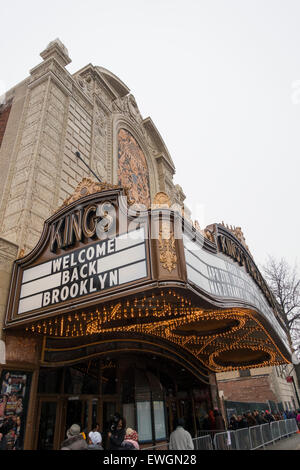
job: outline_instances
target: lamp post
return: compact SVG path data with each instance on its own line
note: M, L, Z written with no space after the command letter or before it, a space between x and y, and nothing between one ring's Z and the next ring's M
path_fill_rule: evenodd
M102 183L100 179L89 166L82 158L79 151L76 151L75 153L76 157L82 161L82 162L89 170L97 180L101 183Z

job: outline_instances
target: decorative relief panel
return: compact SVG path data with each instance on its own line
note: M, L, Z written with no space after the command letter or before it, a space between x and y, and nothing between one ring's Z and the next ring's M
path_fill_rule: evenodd
M165 269L171 272L176 268L177 264L177 260L174 234L169 232L169 228L168 223L166 229L163 225L159 235L159 242L160 258L160 262Z
M118 112L120 112L128 117L140 125L142 124L143 119L138 108L136 101L133 95L132 96L131 94L124 97L116 99L113 103L113 111ZM143 126L142 125L140 129L144 134L145 136L146 132L144 130Z
M138 204L142 204L149 208L151 200L150 197L150 193L149 172L145 155L134 137L125 129L120 129L118 136L118 181L120 185L129 188L129 193L132 199Z
M6 358L7 362L30 363L38 363L39 342L39 338L31 338L23 336L14 336L9 334L6 338Z
M104 89L103 84L99 83L96 80L95 85L95 93L98 97L104 104L108 109L111 109L112 98L106 90Z
M90 75L86 75L88 76L79 76L75 77L75 79L78 84L84 92L85 93L86 93L92 101L93 97L93 83L92 79Z
M107 144L107 138L108 128L107 116L105 112L100 105L96 103L94 109L93 145L93 168L96 173L102 181L107 181Z

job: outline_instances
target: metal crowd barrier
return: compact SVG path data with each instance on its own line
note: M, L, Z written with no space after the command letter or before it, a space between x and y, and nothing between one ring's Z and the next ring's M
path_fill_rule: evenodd
M270 423L271 432L274 439L274 441L280 439L281 437L280 427L280 423L279 421L275 421Z
M271 428L269 423L267 424L265 424L261 425L262 435L262 444L265 445L272 443L274 440L271 432ZM280 437L282 437L281 435Z
M198 433L202 435L193 439L194 447L195 450L254 450L275 442L277 440L288 436L298 431L298 426L295 419L288 419L264 424L236 430L222 431L202 431ZM169 443L165 441L165 443L154 446L141 449L142 450L153 450L157 451L164 450L169 450Z
M141 448L141 450L153 450L157 451L164 450L169 450L169 442L164 442L166 443L156 445L154 446L149 447Z
M212 439L210 435L206 435L204 436L203 436L193 439L194 447L195 450L214 450L213 443Z
M249 428L244 428L235 431L236 435L237 445L237 449L240 450L247 450L251 448L251 442L250 437Z
M235 431L225 431L227 432L216 433L214 437L214 448L220 450L236 450L237 448L237 439Z
M193 439L194 449L195 450L214 450L213 443L212 439L210 435L206 435ZM165 443L156 445L155 446L142 448L141 450L152 450L156 451L165 450L169 450L169 444L170 443L166 442Z
M230 431L230 438L228 441L228 432L216 433L214 436L214 448L217 450L254 450L275 442L277 440L288 436L298 431L298 427L295 419L289 419L287 420L275 421L268 424L259 425L234 431Z

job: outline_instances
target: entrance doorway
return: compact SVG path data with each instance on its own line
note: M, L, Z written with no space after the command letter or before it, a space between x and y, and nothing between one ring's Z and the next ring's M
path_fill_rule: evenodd
M126 419L127 426L137 430L140 444L149 445L165 441L175 427L177 418L185 416L190 431L193 436L197 435L194 413L194 391L208 391L209 385L202 382L170 360L146 354L135 355L128 352L118 356L112 354L104 359L99 358L69 366L54 368L41 368L38 389L38 413L35 448L41 450L60 449L62 443L66 438L66 431L74 423L79 424L82 431L89 433L95 423L99 423L104 445L106 447L106 436L109 431L114 414L118 413ZM212 405L206 400L204 408L208 408ZM209 393L203 395L208 397Z
M39 418L38 422L40 423L39 429L37 446L37 450L53 450L55 447L55 437L57 433L57 413L58 401L53 401L41 400L39 403Z

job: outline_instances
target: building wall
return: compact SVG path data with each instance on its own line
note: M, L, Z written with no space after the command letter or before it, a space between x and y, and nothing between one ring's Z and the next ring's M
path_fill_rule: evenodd
M295 373L292 365L285 366L259 368L249 369L250 376L246 377L241 377L240 371L235 371L217 374L217 378L219 390L223 395L225 400L229 401L266 403L268 401L273 401L276 403L282 403L284 408L298 408L298 402L296 393L293 384L286 381L287 375L294 375L298 395L299 397L299 388Z
M219 390L222 390L224 393L224 399L230 401L253 402L266 402L269 400L276 401L276 396L270 387L268 376L263 376L259 377L253 377L240 379L235 381L231 381L219 383Z

